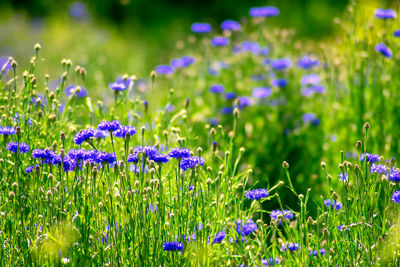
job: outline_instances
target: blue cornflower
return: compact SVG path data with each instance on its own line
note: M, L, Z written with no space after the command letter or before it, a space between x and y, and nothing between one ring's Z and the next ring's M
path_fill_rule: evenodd
M385 165L381 164L372 164L372 166L370 168L370 172L372 173L377 172L379 174L387 174L387 170Z
M316 126L319 125L319 119L312 113L305 113L302 117L303 122L306 123L310 122L314 125Z
M76 160L71 158L72 157L66 156L65 156L63 160L63 167L65 172L71 172L75 171L76 165Z
M212 46L227 46L229 43L229 39L228 39L225 37L221 37L217 36L217 37L212 38L210 42Z
M102 121L102 122L98 124L98 129L105 131L113 132L121 128L121 124L120 121L116 120L112 121Z
M131 136L135 134L136 134L136 128L133 126L121 126L121 128L120 128L114 132L114 136L118 138L125 138L128 133Z
M225 99L228 100L232 100L236 98L236 94L233 92L226 92L225 95Z
M286 251L288 250L292 252L293 251L295 251L299 250L300 247L298 243L289 243L286 245L282 245L281 248L282 251Z
M88 128L90 129L81 130L77 133L75 135L73 139L74 143L78 145L80 145L85 141L89 140L92 136L93 137L95 132L93 128Z
M305 56L299 60L298 65L300 67L307 70L314 67L318 66L318 60L315 60L308 56Z
M293 219L294 215L292 211L288 210L272 210L270 215L271 219L275 220L277 221L278 219L279 221L278 216L282 216L284 218L289 220Z
M102 163L107 163L112 164L116 162L117 158L116 154L104 152L99 152L97 156L97 159Z
M218 125L218 119L216 118L210 118L209 121L212 126L214 126Z
M254 189L245 192L245 196L247 199L251 199L256 200L268 197L269 195L269 194L268 190L264 189Z
M166 163L170 160L169 159L168 155L164 154L155 154L150 157L150 159L157 163Z
M150 159L153 155L157 154L157 150L155 146L136 146L133 153L137 155L139 153L140 153L144 152L145 156L150 157Z
M392 196L391 199L393 202L400 204L400 191L395 191Z
M258 230L257 225L252 219L248 219L244 225L242 227L242 224L240 220L237 220L236 223L236 227L235 229L239 236L247 236L256 231Z
M260 50L260 46L259 43L251 41L243 41L241 46L243 51L250 52L256 55L259 54Z
M118 92L124 91L128 88L127 87L125 83L121 82L112 82L110 83L109 84L109 88L115 91L120 91Z
M28 145L25 143L19 143L11 141L12 142L9 142L7 146L7 150L13 153L16 153L18 151L20 153L27 153L30 149L29 145Z
M367 162L374 163L379 162L379 155L377 154L364 153L360 155L360 161L363 162L366 157Z
M35 166L30 166L26 168L25 167L25 172L28 173L32 173L35 168Z
M271 81L271 85L277 87L284 87L288 85L288 83L286 79L275 79Z
M254 7L250 9L249 13L251 17L265 17L278 16L279 14L279 9L275 7L271 6L265 6L263 7Z
M206 23L193 23L191 27L191 30L195 33L207 33L211 31L212 30L212 26L210 24Z
M232 20L226 20L222 22L221 27L222 30L239 31L241 28L241 26L239 22Z
M178 242L165 242L163 245L164 252L165 251L182 251L184 246L183 245L182 243Z
M223 114L228 115L226 114L231 114L233 113L233 109L232 107L224 106L226 107L223 107L220 109L220 113Z
M326 254L326 250L324 249L319 249L319 251L317 250L310 251L310 255L315 257L316 256L320 255L324 255Z
M168 65L159 65L157 66L156 66L155 70L158 74L162 74L169 75L173 73L174 71L173 67L172 67Z
M327 199L324 201L324 205L332 209L340 210L342 208L342 204L341 202L329 199Z
M205 161L202 157L194 156L190 156L192 157L187 157L182 159L180 162L180 168L184 171L188 170L186 169L191 169L199 165L199 163L202 167L204 165Z
M104 138L110 135L109 134L107 131L104 131L96 129L94 131L94 137L99 138Z
M12 65L10 58L4 57L0 57L0 79L3 76L7 75L8 71L11 69Z
M193 64L194 62L195 64L195 58L191 56L184 56L181 58L184 63L184 67L187 67Z
M325 87L321 85L315 85L311 87L311 90L316 93L323 93L325 91Z
M180 68L186 67L185 66L185 61L181 58L174 58L176 59L172 59L170 63L170 66L175 69Z
M127 159L128 162L132 163L136 163L138 162L138 158L136 154L130 154Z
M278 71L281 71L286 69L290 67L292 63L291 64L291 60L287 58L280 58L282 59L278 59L271 61L271 64L272 68Z
M304 75L301 79L301 84L306 85L315 85L319 83L320 83L321 79L320 79L319 75L318 75L314 73L310 73L312 74Z
M390 49L383 43L378 43L380 44L377 44L375 48L376 52L379 52L380 53L387 58L391 58L393 55Z
M275 258L270 257L270 258L267 259L267 258L262 259L261 262L264 266L268 266L279 265L280 261L279 258L275 257Z
M242 97L238 97L239 109L243 109L245 107L251 106L253 103L252 99L250 97L244 96Z
M395 36L393 37L400 37L400 29L397 29L399 30L394 31L393 35Z
M272 89L269 87L260 87L258 88L254 88L253 91L252 96L255 98L265 98L269 97L272 93Z
M223 85L219 84L215 84L211 86L210 89L209 89L211 93L221 94L223 93L225 89Z
M222 232L218 232L214 237L214 240L213 238L212 244L221 243L226 236L227 235L225 231L220 231Z
M348 175L345 173L340 173L338 176L339 180L344 181L348 179Z
M396 182L400 182L400 172L399 172L395 169L393 167L391 172L390 172L388 176L388 180Z
M385 19L391 19L396 18L396 12L394 10L390 9L384 9L380 8L375 11L375 16L376 18Z
M8 135L14 135L15 133L16 132L14 127L2 126L4 127L0 127L0 134L5 136Z
M68 152L68 156L73 159L76 160L83 160L85 157L87 151L83 149L70 149Z
M70 96L71 95L75 96L79 98L82 98L87 96L87 92L85 88L73 85L69 85L71 86L66 87L66 92L65 90L66 95Z
M190 150L186 148L179 148L175 147L170 150L168 154L169 157L179 159L186 158L190 157Z
M34 149L32 152L33 159L34 158L39 158L45 161L43 162L47 164L51 164L55 165L61 162L61 157L55 153L55 152L48 149Z

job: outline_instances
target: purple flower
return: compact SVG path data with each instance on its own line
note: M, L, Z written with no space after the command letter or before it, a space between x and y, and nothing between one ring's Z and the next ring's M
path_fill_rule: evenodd
M288 83L286 79L275 79L271 81L271 85L277 87L284 87L288 85Z
M232 100L236 98L236 94L233 92L226 92L225 95L225 99L228 100Z
M251 106L253 103L252 99L249 97L243 96L238 98L239 102L239 109L243 109L245 107Z
M393 35L395 36L393 37L400 37L400 29L397 29L399 30L394 31Z
M312 73L313 74L304 75L301 79L301 84L306 85L315 85L319 83L320 83L321 80L318 74Z
M77 19L81 19L86 17L88 16L88 12L86 8L86 5L82 2L72 2L69 7L68 11L70 16Z
M239 31L241 28L241 26L239 22L232 20L224 20L226 21L222 22L221 27L222 30Z
M127 88L126 84L122 82L113 82L109 83L109 88L115 91L117 91L121 92L126 90Z
M190 157L190 150L186 148L179 148L175 147L170 150L168 154L169 157L179 159L186 158Z
M293 219L294 215L292 211L288 210L272 210L270 215L271 219L275 220L277 221L278 219L279 221L278 216L282 216L284 218L289 220Z
M277 59L272 61L271 64L272 68L278 71L282 71L290 67L291 65L292 64L290 59L286 58L280 58L282 59Z
M399 182L400 182L400 171L399 173L396 169L392 168L391 172L389 173L388 178L390 181Z
M77 133L75 135L73 139L74 143L78 145L80 145L85 141L89 140L92 136L93 137L95 132L93 128L88 128L90 129L82 130L81 130Z
M324 249L320 249L319 251L317 250L310 251L310 255L315 257L316 256L320 255L324 255L326 254L326 250Z
M183 245L182 243L178 242L165 242L163 245L163 250L166 251L182 251L184 246Z
M342 208L342 203L338 201L337 202L334 200L327 199L323 202L325 203L323 204L329 208L339 210Z
M282 251L286 251L288 250L292 252L292 251L296 251L299 250L299 244L297 243L289 243L286 245L282 245L281 248Z
M32 173L32 172L35 168L35 166L30 166L26 168L25 167L25 172L28 173Z
M255 98L265 98L269 97L272 93L272 89L269 87L262 87L258 88L254 88L253 91L252 96Z
M99 152L97 156L98 161L101 163L105 163L112 164L116 162L117 158L117 156L112 153L103 152Z
M278 16L279 14L279 9L275 8L277 7L269 6L266 6L262 7L254 7L250 9L249 13L251 17L265 17Z
M158 74L162 74L169 75L173 73L174 71L174 70L171 66L167 65L159 65L157 66L156 66L155 70Z
M228 114L232 114L233 112L233 108L231 107L226 106L226 107L221 108L220 111L221 113L226 115Z
M248 199L257 200L268 197L269 195L269 194L268 190L264 189L252 189L254 190L250 190L245 193L245 197Z
M0 78L7 75L8 71L12 68L12 65L10 59L6 57L0 57Z
M87 90L86 92L85 88L73 85L69 85L71 86L66 87L66 95L70 96L71 95L75 96L79 98L82 98L87 96Z
M13 141L9 142L7 146L7 150L13 153L18 153L16 152L23 153L27 153L30 149L29 145L28 145L25 143L20 143L12 142Z
M138 161L138 159L137 154L130 154L127 159L128 162L133 163L137 163Z
M395 191L392 196L391 199L392 201L398 204L400 204L400 191Z
M157 163L166 163L170 160L169 159L168 155L164 154L155 154L150 157L150 159Z
M0 134L5 136L8 135L14 135L15 133L16 132L14 127L13 127L3 126L5 127L0 127Z
M303 123L306 123L310 122L314 125L316 126L319 125L319 119L312 113L305 113L302 117Z
M239 235L240 236L247 236L254 232L258 229L257 226L257 225L252 219L248 219L244 225L242 225L241 220L237 220L236 223L236 231Z
M390 9L384 9L380 8L375 11L375 16L376 18L385 19L391 19L396 18L396 14L394 10Z
M119 129L114 132L114 136L118 138L125 138L128 133L131 136L135 134L136 134L136 128L133 126L121 126Z
M339 180L344 181L348 179L348 175L345 173L340 173L338 176Z
M195 33L207 33L211 31L212 29L211 25L207 23L193 23L191 27L191 30Z
M191 169L199 165L199 163L202 167L204 165L205 161L202 157L194 156L190 156L192 157L187 157L182 159L180 162L180 168L184 171L188 170L186 169Z
M223 85L219 84L215 84L211 86L210 89L209 89L211 93L221 94L223 93L225 89Z
M228 39L225 37L221 37L217 36L217 37L212 38L210 42L212 46L218 47L219 46L227 46L229 43L229 39Z
M157 150L155 146L136 146L133 153L137 155L137 154L142 153L144 152L145 156L151 158L152 156L157 154Z
M300 67L307 70L314 67L318 66L318 60L314 60L310 57L309 56L305 56L299 60L298 65Z
M121 124L120 121L116 120L112 121L102 121L102 122L98 124L98 129L105 131L113 132L121 128Z
M370 168L370 172L372 173L377 172L379 174L387 174L387 170L385 165L381 164L372 164L372 166Z
M377 154L364 153L360 155L360 161L363 162L366 157L367 162L374 163L379 162L379 155Z
M243 51L250 52L256 55L260 53L260 46L257 42L247 41L243 41L241 46Z
M270 257L272 258L265 259L267 258L261 260L261 262L264 266L268 266L279 265L280 261L279 258L275 257L275 258Z
M96 129L94 131L94 137L97 138L104 138L110 135L109 134L107 131L104 131Z
M378 43L380 44L377 44L375 48L376 52L377 52L381 53L384 57L389 58L391 58L393 55L390 49L383 43Z
M213 240L212 243L213 244L221 243L226 236L227 235L225 231L220 231L222 232L219 232L215 235Z

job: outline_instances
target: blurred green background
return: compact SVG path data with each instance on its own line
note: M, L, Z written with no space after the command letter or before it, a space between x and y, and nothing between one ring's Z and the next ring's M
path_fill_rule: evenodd
M345 0L328 0L238 1L221 0L217 1L175 0L118 0L83 1L29 0L2 0L0 6L0 56L14 56L17 60L21 60L31 53L31 47L39 41L45 49L43 56L51 63L58 63L62 57L71 58L75 64L87 65L89 60L94 69L101 67L112 68L114 74L129 72L138 76L148 75L155 65L169 62L176 45L176 41L188 37L191 23L198 21L211 23L216 30L224 19L239 19L248 17L249 9L254 6L273 5L280 9L281 15L272 19L271 23L280 27L296 29L296 39L324 39L331 36L334 28L333 19L342 15L349 1ZM103 73L104 79L111 80L115 78Z

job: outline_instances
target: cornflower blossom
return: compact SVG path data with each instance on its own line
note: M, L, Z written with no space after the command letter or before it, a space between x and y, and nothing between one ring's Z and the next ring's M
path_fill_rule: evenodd
M329 208L338 210L342 209L342 204L341 202L329 199L327 199L324 201L324 205L328 207Z
M300 243L289 243L286 245L282 245L281 247L281 251L285 251L289 250L290 252L294 251L298 251L300 247L299 244Z
M191 27L191 30L195 33L208 33L212 30L212 26L210 24L206 23L193 23Z
M125 138L128 133L131 136L135 134L136 134L136 128L133 126L121 126L119 129L114 132L114 136L118 138Z
M112 82L110 83L109 84L109 88L117 92L121 92L126 90L127 88L126 84L122 82Z
M249 13L251 17L265 17L265 18L273 16L278 16L279 14L279 9L275 7L271 6L265 6L263 7L254 7L249 10Z
M4 127L0 127L0 134L4 136L13 135L17 132L16 131L14 127L2 126Z
M165 242L163 245L163 250L166 251L182 251L183 249L183 244L179 242Z
M221 29L224 30L235 31L239 31L241 28L241 26L239 22L232 20L226 20L221 23Z
M379 155L377 154L364 153L360 155L360 160L362 163L365 159L366 157L367 162L372 163L380 162L379 161Z
M320 79L319 75L318 75L314 73L310 73L312 74L304 75L301 79L301 84L306 85L315 85L319 83L320 83L321 79Z
M156 66L155 70L158 74L165 75L169 75L173 73L174 71L173 67L172 67L168 65L159 65L157 66Z
M225 46L229 45L229 39L228 39L225 37L221 37L217 36L217 37L212 38L210 42L212 46L218 47L219 46Z
M338 177L340 181L344 181L348 179L348 175L345 173L340 173L338 176Z
M174 147L176 148L173 148L169 151L168 156L172 158L179 159L186 158L190 157L190 150L186 148L180 148Z
M274 70L281 71L285 70L291 66L291 60L287 58L282 58L280 59L272 60L271 65Z
M380 43L375 46L376 53L377 52L378 52L383 55L383 56L387 58L391 58L393 55L390 49L383 43Z
M16 152L23 153L27 153L30 149L29 145L26 145L28 144L21 142L23 143L11 142L13 141L9 142L6 148L9 151L13 153L18 153Z
M272 210L270 216L273 220L277 221L279 220L278 216L280 216L285 219L290 220L294 218L294 215L292 211L288 210Z
M102 121L102 122L98 124L98 129L101 130L106 131L113 132L121 128L121 124L120 121L116 120L112 121Z
M318 60L315 60L308 56L304 56L299 60L298 65L299 67L304 69L307 70L312 68L318 66Z
M90 129L81 130L77 133L75 135L73 139L74 143L78 145L80 145L85 141L89 140L90 138L94 136L95 130L92 128L88 128Z
M219 84L215 84L211 86L209 90L212 93L218 94L222 94L223 93L225 89L223 85Z
M216 233L212 242L212 244L214 244L221 243L226 236L227 235L225 231L220 231L222 232L218 232L217 235Z
M370 168L370 172L373 173L375 172L379 174L387 174L387 169L385 165L381 164L372 164L372 166Z
M75 96L79 98L82 98L87 96L88 95L86 90L85 88L73 85L69 85L71 86L66 87L65 91L66 95L70 96L71 95Z
M257 200L268 197L269 195L269 194L268 190L264 189L254 189L245 192L245 196L247 199L256 200Z
M286 79L275 79L271 81L271 85L277 87L284 87L288 85L288 83Z
M268 258L268 259L266 258L262 259L261 262L263 265L264 266L268 266L279 265L280 261L279 258L275 257L275 258L270 257L272 258Z
M204 158L196 156L190 156L192 157L187 157L182 159L180 162L180 168L184 171L189 170L187 169L192 169L197 166L199 165L203 166L205 162Z
M320 255L324 255L326 254L326 250L324 249L320 249L318 250L314 250L310 251L310 255L315 257L316 256Z
M396 203L399 204L400 204L400 191L395 191L392 195L391 200Z
M384 9L380 8L376 10L375 11L375 17L381 19L392 19L396 18L396 12L394 10L390 9Z
M242 226L242 220L236 220L236 227L235 229L239 236L247 236L256 231L258 230L257 225L252 219L248 219Z

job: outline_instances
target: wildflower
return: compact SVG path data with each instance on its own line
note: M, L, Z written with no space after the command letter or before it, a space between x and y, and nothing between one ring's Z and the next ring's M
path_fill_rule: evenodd
M109 134L107 131L104 131L96 129L94 131L94 135L92 135L96 138L104 138L110 135Z
M184 171L188 170L186 169L191 169L199 165L199 163L202 167L204 165L205 161L202 157L198 157L190 156L192 157L187 157L182 159L180 162L180 168Z
M157 66L156 66L155 70L158 74L162 74L169 75L173 73L174 71L174 70L171 66L167 65L159 65Z
M259 43L251 41L243 41L241 47L243 51L250 52L256 55L260 53L260 47Z
M268 190L264 189L252 189L254 190L246 191L245 196L248 200L249 199L257 200L268 197L269 195L269 194Z
M76 166L76 160L73 159L68 156L66 156L66 158L65 156L63 160L62 164L63 162L63 167L65 172L71 172L75 170Z
M227 107L223 107L220 109L220 113L225 114L225 115L228 114L232 114L233 112L233 108L231 107L225 106Z
M224 37L216 37L212 38L210 42L212 46L216 46L214 47L221 46L227 46L229 43L229 39L228 39Z
M135 154L130 154L127 159L127 162L133 163L137 163L138 161L137 155Z
M26 168L25 167L25 172L28 173L32 173L32 172L35 168L35 166L30 166Z
M225 99L228 100L232 100L236 98L236 94L233 92L226 92L225 95Z
M89 140L92 136L93 137L95 132L93 128L89 128L85 130L81 130L77 133L75 135L73 139L74 143L78 145L80 145L85 141Z
M325 87L321 85L313 85L315 86L311 87L311 90L314 92L319 93L323 93L325 91Z
M239 102L239 109L243 109L245 107L251 106L253 103L252 99L250 97L244 96L238 98Z
M247 236L256 231L257 229L257 225L252 219L248 219L244 225L242 225L240 220L237 220L236 223L236 231L239 235L240 236Z
M309 56L305 56L299 60L298 65L300 67L307 70L314 67L318 66L318 60L314 60L310 57Z
M121 128L121 124L120 121L116 120L112 121L102 121L102 122L98 124L98 129L105 131L113 132Z
M306 85L315 85L319 83L321 79L320 78L317 74L314 73L306 75L301 78L301 84Z
M179 242L165 242L163 245L164 252L165 251L182 251L183 249L183 244Z
M145 156L150 157L150 159L153 155L157 154L157 150L156 147L152 146L136 146L134 150L134 154L143 153L144 151Z
M400 29L397 29L399 30L394 31L393 35L395 36L393 37L400 37Z
M190 150L186 148L179 148L175 147L170 150L168 154L169 157L175 158L181 160L179 159L190 157Z
M375 17L381 19L391 19L396 18L396 14L394 10L390 9L384 9L380 8L376 10L375 11Z
M377 44L375 48L376 52L379 52L380 53L387 58L391 58L393 55L390 49L383 43L378 43L380 44Z
M249 13L251 17L268 17L275 16L279 15L279 9L275 8L277 7L269 6L266 6L262 7L255 7L250 9Z
M338 176L339 180L344 181L348 179L348 175L345 173L340 173Z
M221 27L222 30L239 31L241 28L241 26L239 22L232 20L226 20L222 22Z
M339 231L342 231L343 225L338 225L337 228Z
M26 145L28 144L21 142L23 143L18 143L10 141L7 146L7 150L13 153L19 152L20 153L27 153L30 149L29 145Z
M364 153L360 155L360 161L363 162L366 157L367 162L372 163L380 162L379 161L379 155L377 154Z
M289 220L293 219L294 215L292 211L288 210L272 210L270 216L272 220L279 221L278 216L282 216L284 218Z
M194 62L195 64L195 58L191 56L184 56L181 58L184 63L184 67L186 67L192 65Z
M280 87L284 87L288 85L288 83L286 79L275 79L271 81L271 85L273 86Z
M224 231L220 231L222 232L218 232L214 237L214 241L213 239L212 244L221 243L226 236L226 232Z
M82 98L87 96L87 90L86 92L85 88L73 85L69 85L71 86L66 87L66 95L70 96L71 95L75 96L79 98Z
M103 152L99 152L97 156L98 161L100 161L100 163L107 163L112 164L116 162L117 158L117 156L112 153Z
M400 172L399 172L393 168L391 172L390 172L388 176L388 180L396 182L400 182Z
M319 125L319 119L312 113L305 113L302 117L303 122L306 123L310 122L314 125L316 126Z
M211 86L210 89L209 89L211 93L221 94L223 93L225 89L223 85L219 84L215 84Z
M326 254L326 250L324 249L319 249L319 252L318 250L314 250L310 251L310 255L315 257L316 256L320 255L324 255Z
M324 205L332 209L334 209L338 210L342 209L342 203L338 201L327 199L324 201Z
M133 126L121 126L119 129L114 132L114 136L118 138L125 138L127 134L132 135L136 134L136 128Z
M10 135L14 135L15 133L16 132L14 127L13 127L3 126L5 127L0 127L0 134L6 136Z
M277 59L272 61L271 64L272 68L278 71L281 71L286 69L290 67L291 65L292 64L290 59L286 58L280 58L282 59Z
M254 88L253 91L252 96L255 98L265 98L269 97L272 93L272 89L269 87L260 87L258 88Z
M150 159L157 163L166 163L170 160L169 159L168 155L164 154L155 154L150 157Z
M122 82L112 82L110 83L109 84L109 88L115 91L117 91L121 92L126 90L127 88L126 84L125 84Z
M296 251L299 250L299 244L297 243L289 243L286 245L282 245L281 248L282 251L286 251L288 250L292 252L292 251Z
M392 196L391 199L393 202L400 204L400 191L395 191Z
M279 258L275 257L275 258L270 257L272 258L268 258L268 259L266 258L262 259L261 262L264 266L268 266L279 265L280 261Z
M386 166L382 164L372 164L372 166L370 168L370 172L372 173L377 172L379 174L386 174L387 172Z
M207 23L193 23L191 27L191 30L195 33L207 33L211 31L212 29L211 25Z

